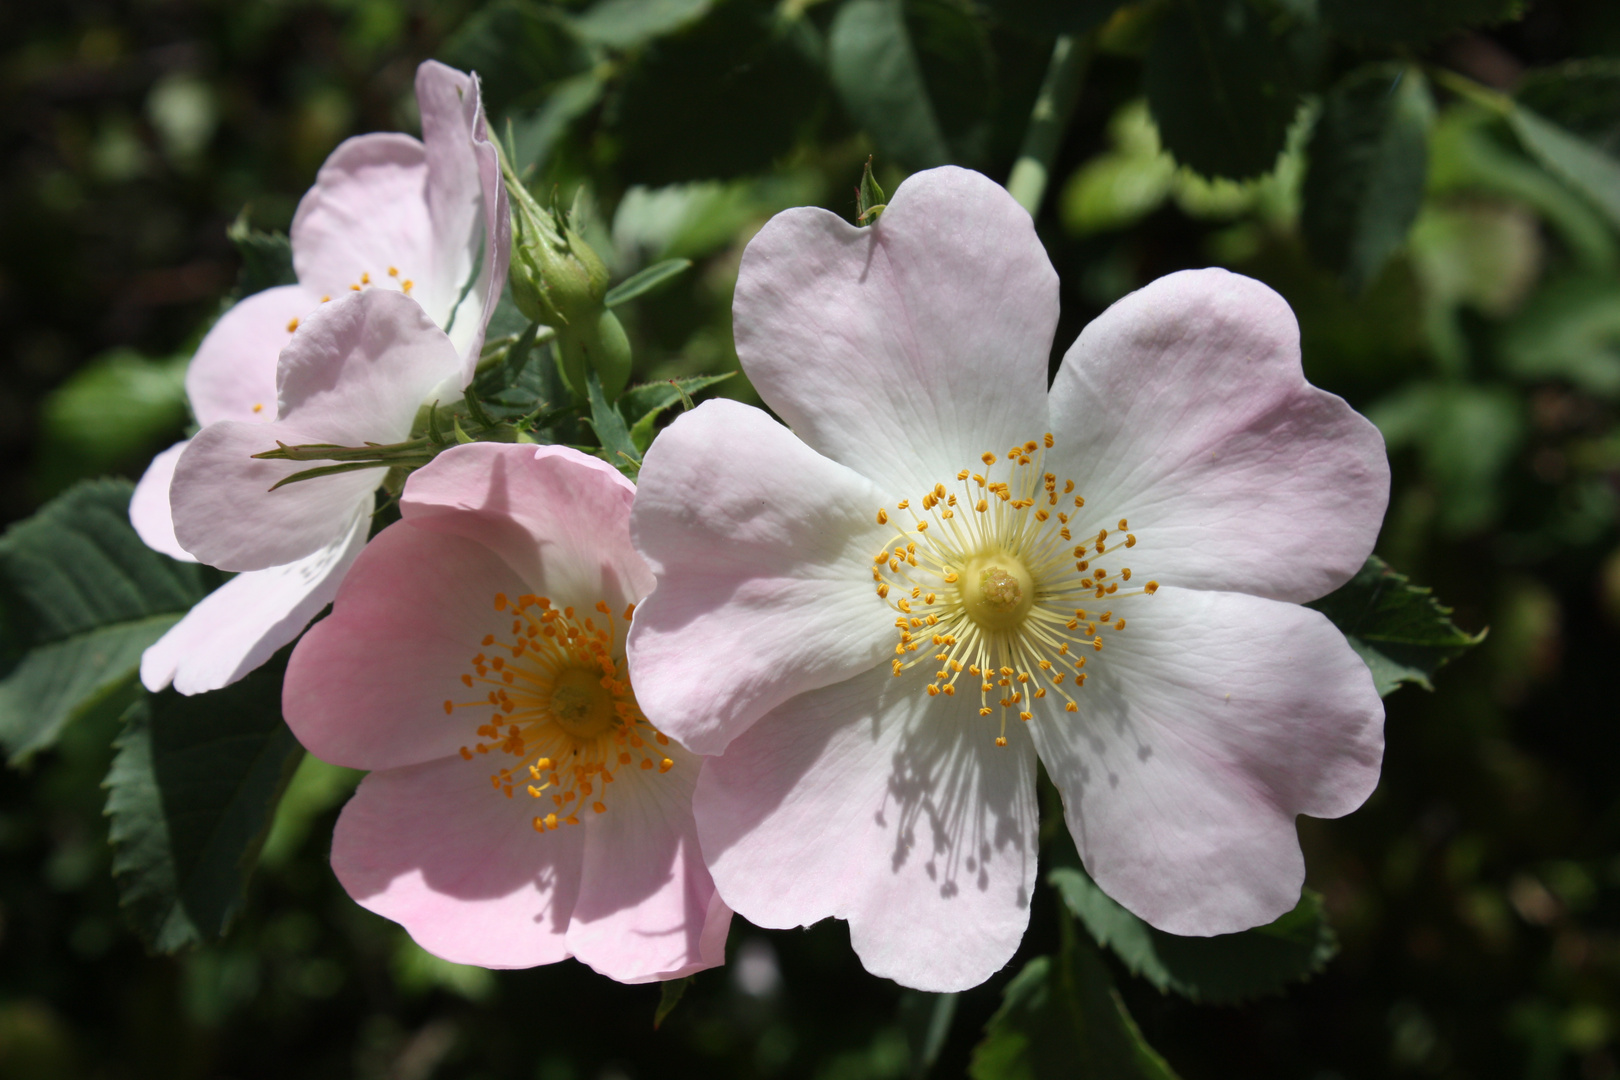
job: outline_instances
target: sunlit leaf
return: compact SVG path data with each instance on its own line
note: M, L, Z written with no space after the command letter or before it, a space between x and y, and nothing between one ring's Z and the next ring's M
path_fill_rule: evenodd
M690 395L730 378L734 373L668 380L632 387L621 398L619 407L623 416L635 418L629 430L630 438L639 452L643 453L652 442L657 419L664 411L678 402L684 401L690 406Z
M605 397L597 374L593 369L588 376L588 398L591 410L589 421L601 444L605 459L633 479L640 468L641 457L640 452L631 440L629 432L622 415Z
M0 600L4 610L5 656L0 683L0 744L14 763L52 744L66 724L93 708L123 709L134 689L134 674L144 649L155 641L220 580L216 572L196 565L178 562L146 547L128 523L129 484L121 480L82 483L0 536Z
M713 0L600 0L574 19L573 24L580 36L593 43L617 49L629 49L661 36L674 32L704 16L713 5Z
M1485 632L1469 635L1450 622L1451 609L1439 603L1428 588L1412 585L1407 577L1373 556L1345 586L1307 605L1324 613L1346 636L1352 647L1369 666L1379 693L1386 696L1405 682L1432 689L1431 677L1443 665L1484 640Z
M1283 991L1287 986L1319 973L1338 950L1337 938L1326 919L1319 895L1306 891L1296 908L1268 925L1238 933L1207 937L1183 937L1154 929L1107 896L1080 868L1060 867L1047 874L1069 911L1079 919L1097 942L1115 953L1128 969L1161 990L1209 1004L1233 1003Z
M1507 119L1522 144L1551 171L1587 198L1604 213L1613 227L1620 227L1620 161L1522 105L1510 109Z
M661 261L638 272L608 291L604 298L604 305L610 309L660 287L686 271L692 264L690 259L676 258Z
M172 691L140 696L125 715L125 729L116 742L118 752L107 778L109 830L121 906L148 947L163 954L220 938L228 929L245 900L247 884L273 820L276 805L304 753L280 716L280 691L288 650L270 662L226 689L189 698Z
M53 495L72 482L141 461L180 435L187 417L184 377L189 358L185 356L154 360L127 349L115 349L89 362L42 401L40 412L40 443L34 472L41 494Z

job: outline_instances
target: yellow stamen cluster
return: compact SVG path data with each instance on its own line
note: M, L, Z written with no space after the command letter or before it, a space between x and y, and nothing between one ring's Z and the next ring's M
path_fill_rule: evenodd
M509 755L518 761L497 767L489 778L492 788L510 799L517 788L549 803L546 813L533 818L534 829L543 832L578 822L582 808L605 813L608 787L622 768L667 772L675 762L662 751L670 739L652 727L640 710L623 670L623 655L615 655L617 636L614 616L604 601L595 606L596 615L579 616L574 607L555 608L546 596L524 595L511 602L505 594L495 595L494 609L512 615L509 639L488 634L460 682L468 689L489 688L483 700L443 702L447 715L459 709L492 710L487 720L475 729L480 741L459 750L468 762L480 755ZM621 617L631 619L633 604Z
M408 278L401 279L401 274L397 267L391 266L387 270L387 277L398 284L400 291L407 295L411 294L415 282ZM361 274L359 280L348 285L351 292L359 292L370 286L385 284L381 282L373 282L371 274L367 271ZM330 296L323 296L322 303L330 301Z
M1055 442L1051 434L1010 448L1003 458L990 451L982 455L983 473L965 469L956 474L956 491L941 481L921 497L919 513L904 499L894 509L910 517L910 527L893 520L897 538L874 556L872 571L876 592L895 613L899 637L891 667L896 677L927 660L934 670L925 692L954 697L964 673L980 693L980 716L1002 712L997 745L1006 746L1006 721L1013 712L1024 723L1033 718L1036 700L1062 698L1065 712L1080 711L1071 691L1085 685L1086 652L1102 651L1107 634L1124 632L1128 621L1115 608L1130 598L1157 592L1158 581L1126 589L1134 571L1124 566L1116 573L1095 562L1138 543L1125 518L1117 520L1117 529L1077 527L1085 501L1072 483L1043 470L1044 454ZM892 524L885 507L875 516L879 524ZM1005 478L996 479L997 464L1005 461Z

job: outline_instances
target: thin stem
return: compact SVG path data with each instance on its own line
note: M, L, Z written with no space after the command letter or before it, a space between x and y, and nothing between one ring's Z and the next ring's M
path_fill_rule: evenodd
M1061 144L1064 130L1078 98L1086 68L1091 55L1094 35L1079 37L1065 33L1056 39L1048 69L1034 106L1021 150L1006 184L1009 193L1034 217L1037 213L1045 193L1053 161Z

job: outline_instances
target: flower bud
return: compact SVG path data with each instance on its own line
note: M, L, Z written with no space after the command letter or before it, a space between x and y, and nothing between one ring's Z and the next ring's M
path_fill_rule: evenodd
M564 378L572 390L582 397L586 396L589 372L596 371L606 400L613 401L624 391L630 377L631 347L622 325L612 311L604 308L589 325L577 323L570 326L566 332L559 332L559 344Z
M577 324L594 322L602 310L609 276L607 267L593 249L577 234L561 211L543 209L502 158L503 177L510 196L513 216L512 243L509 276L514 302L527 319L564 332Z

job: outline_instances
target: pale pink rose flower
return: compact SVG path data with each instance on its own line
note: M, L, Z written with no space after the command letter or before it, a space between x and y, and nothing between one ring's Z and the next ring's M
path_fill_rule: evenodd
M299 284L273 288L248 297L225 313L199 346L187 373L187 394L199 424L272 422L278 416L277 359L298 328L322 303L374 290L403 292L418 302L431 320L447 332L459 358L462 385L471 378L504 278L510 243L507 198L481 106L477 78L429 60L418 68L416 86L424 140L397 133L375 133L348 139L328 159L295 215L290 237ZM343 574L365 540L366 529L347 520L334 524L322 546L283 563L238 576L199 605L143 660L142 679L154 691L172 682L183 694L213 690L239 679L292 639L331 599ZM131 521L147 545L180 560L197 561L175 535L169 491L176 464L189 443L181 442L155 458L131 499Z
M647 453L632 521L634 540L659 577L630 634L630 666L649 718L707 760L694 801L702 847L723 899L752 922L776 929L843 917L867 970L928 991L975 986L1005 964L1022 938L1037 877L1036 758L1062 792L1068 826L1089 872L1108 893L1156 927L1188 936L1227 933L1267 922L1295 905L1304 875L1294 816L1339 817L1361 804L1376 784L1382 755L1382 707L1368 671L1326 617L1299 605L1347 581L1371 550L1387 502L1388 464L1375 427L1302 377L1296 322L1285 302L1262 284L1217 269L1172 274L1121 300L1083 330L1048 389L1048 356L1059 310L1058 281L1025 211L980 174L945 167L909 178L870 229L814 208L776 216L745 250L734 302L735 341L746 374L787 428L754 408L712 401L677 419Z
M623 648L631 610L653 585L652 573L630 544L628 526L634 487L611 467L568 448L479 443L451 448L409 478L401 502L403 520L380 533L360 556L339 591L332 611L295 648L284 683L283 712L299 740L325 761L371 771L338 819L331 862L343 886L360 905L402 924L422 947L447 960L496 968L530 967L572 957L623 983L675 978L721 963L730 916L701 860L690 802L700 760L646 723L624 669Z

